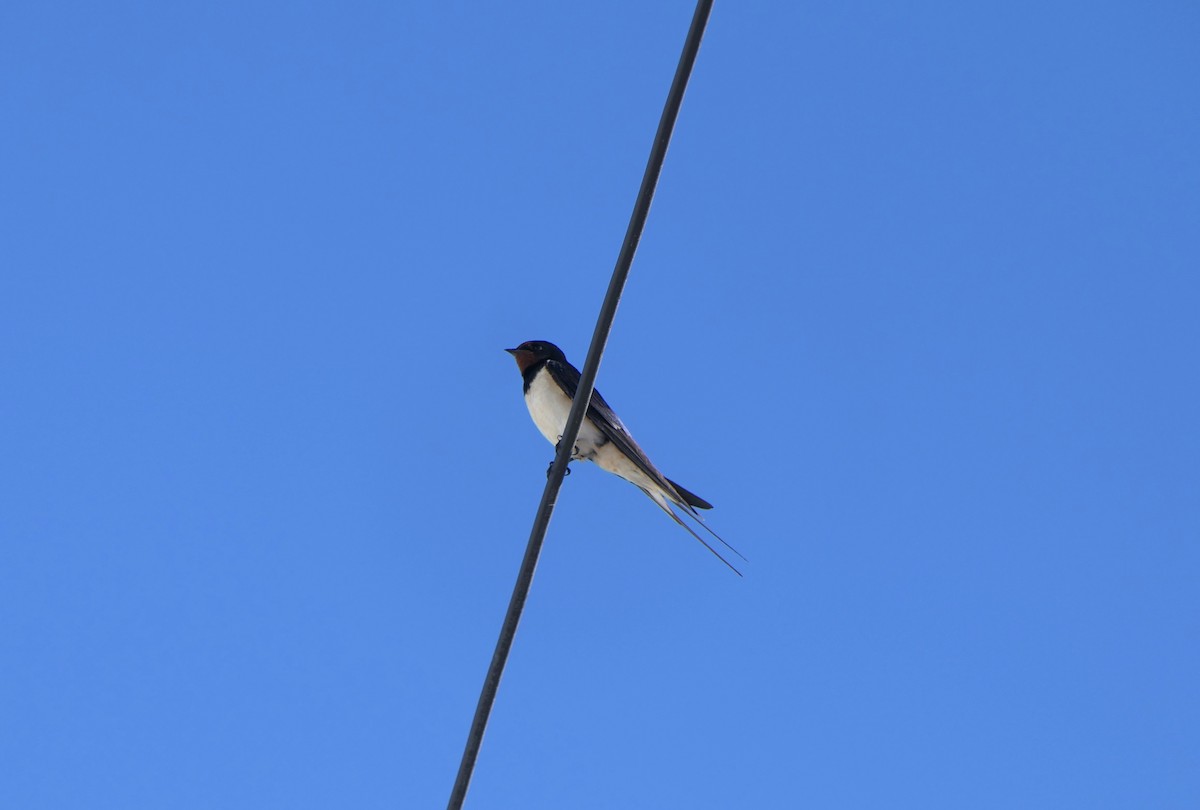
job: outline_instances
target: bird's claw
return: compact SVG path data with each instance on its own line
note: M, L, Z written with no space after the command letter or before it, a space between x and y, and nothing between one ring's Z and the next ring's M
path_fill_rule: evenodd
M567 466L564 471L564 477L568 476L572 473L569 464L572 459L568 457ZM556 454L556 458L561 446L561 442L562 436L560 435L555 445ZM546 476L549 478L554 461L552 460L547 469Z

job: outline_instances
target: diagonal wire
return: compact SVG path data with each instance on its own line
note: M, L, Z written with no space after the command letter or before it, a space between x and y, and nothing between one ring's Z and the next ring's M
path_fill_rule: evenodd
M575 397L552 463L508 609L482 689L448 806L448 810L459 810L463 804L499 684L533 578L542 545L573 448L594 389L596 376L626 280L644 227L670 139L713 4L712 0L698 0L693 18L659 124L638 195L610 283L600 311Z

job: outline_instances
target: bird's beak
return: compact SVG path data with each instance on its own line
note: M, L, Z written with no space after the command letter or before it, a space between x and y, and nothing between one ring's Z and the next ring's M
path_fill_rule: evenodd
M512 348L507 348L509 349L505 349L505 351L511 354L516 354L519 350L520 349Z

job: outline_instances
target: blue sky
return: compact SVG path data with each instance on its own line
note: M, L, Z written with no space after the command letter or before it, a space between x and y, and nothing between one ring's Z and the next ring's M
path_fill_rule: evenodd
M469 807L1191 808L1200 803L1200 378L1200 97L1200 13L1186 3L717 3L598 384L665 473L716 504L709 522L751 560L738 580L628 484L582 465L566 482L473 782ZM0 17L0 605L0 806L34 808L412 808L444 805L553 451L530 423L508 347L528 338L555 340L581 365L692 9L691 3L281 4L277 3L5 3Z

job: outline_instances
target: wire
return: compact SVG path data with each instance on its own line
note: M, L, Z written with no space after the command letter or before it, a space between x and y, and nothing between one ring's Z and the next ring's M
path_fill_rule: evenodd
M545 536L570 457L593 391L598 370L625 283L641 237L675 123L713 4L712 0L698 0L693 18L656 133L639 192L613 273L597 321L576 394L551 467L495 650L484 682L447 810L461 810L501 678L529 591Z

